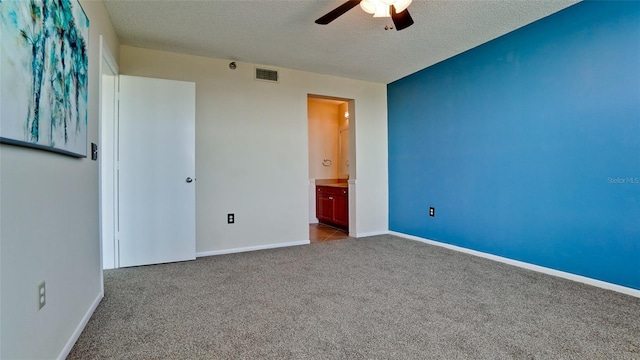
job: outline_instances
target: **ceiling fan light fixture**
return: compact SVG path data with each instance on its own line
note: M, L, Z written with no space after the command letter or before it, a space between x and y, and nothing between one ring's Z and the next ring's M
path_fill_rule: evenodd
M363 10L364 11L370 14L374 14L376 11L376 7L377 9L376 2L378 1L366 0L362 0L360 3L360 5Z
M408 7L412 2L412 0L394 0L396 1L392 4L395 8L397 13L399 13L403 11L408 8Z
M360 4L363 10L369 14L373 14L374 17L391 17L390 6L394 6L397 13L404 11L412 2L412 0L362 0Z
M359 5L365 13L373 14L373 18L391 18L393 22L393 26L389 25L386 29L394 28L397 30L401 30L410 26L414 23L412 18L407 9L413 0L347 0L346 2L316 20L315 24L327 25L353 8Z
M383 17L391 17L390 10L390 6L386 5L378 0L376 8L376 11L373 16L374 18Z

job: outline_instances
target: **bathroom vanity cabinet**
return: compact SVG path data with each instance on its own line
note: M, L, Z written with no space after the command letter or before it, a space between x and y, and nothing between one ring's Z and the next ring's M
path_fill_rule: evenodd
M349 223L348 196L348 188L347 184L340 183L332 185L316 185L316 216L320 222L346 229L348 229Z

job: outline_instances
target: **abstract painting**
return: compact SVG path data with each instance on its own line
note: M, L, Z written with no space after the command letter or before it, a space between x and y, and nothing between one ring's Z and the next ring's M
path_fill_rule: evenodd
M37 148L78 157L87 157L88 51L89 21L77 0L0 0L0 142Z

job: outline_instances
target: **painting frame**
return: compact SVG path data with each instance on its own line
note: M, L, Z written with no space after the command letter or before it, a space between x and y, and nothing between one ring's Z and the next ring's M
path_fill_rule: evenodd
M0 0L0 143L29 147L81 158L87 158L88 130L89 35L89 20L78 0L24 0L20 1Z

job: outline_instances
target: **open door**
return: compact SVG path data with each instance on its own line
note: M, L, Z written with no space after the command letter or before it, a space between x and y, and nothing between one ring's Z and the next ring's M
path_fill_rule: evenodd
M128 76L120 76L119 135L119 222L118 249L119 267L182 261L195 259L195 83Z

